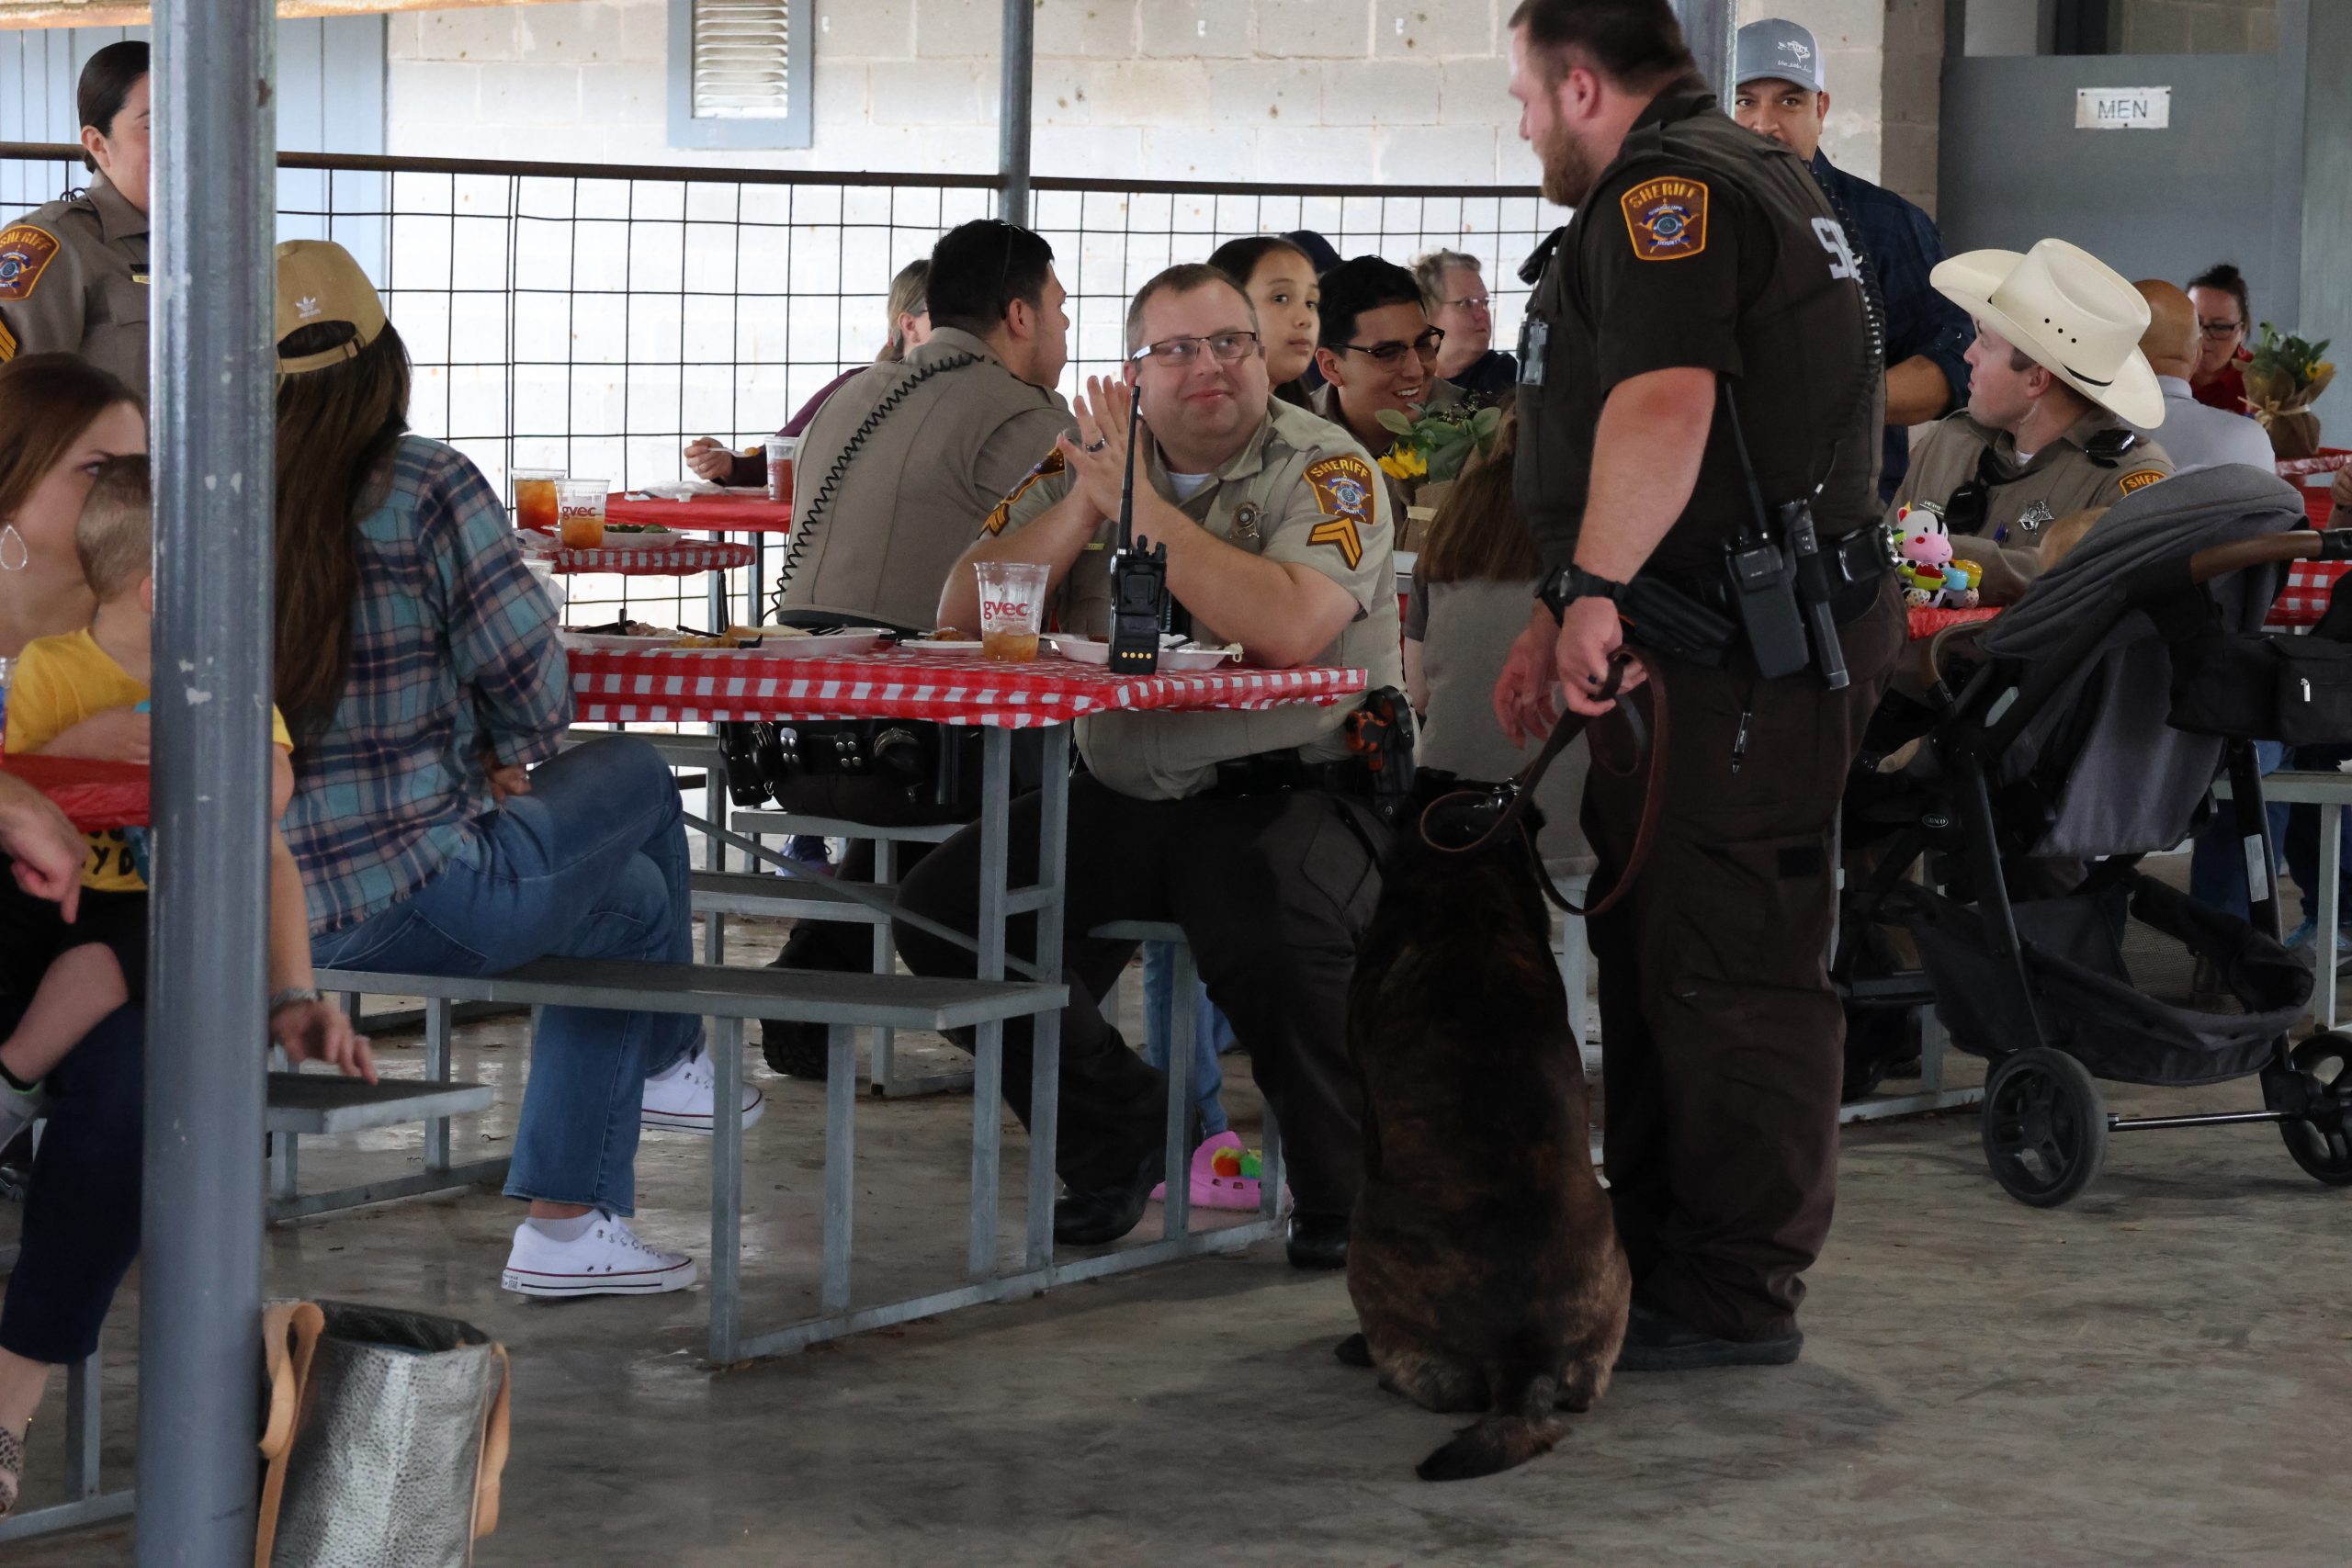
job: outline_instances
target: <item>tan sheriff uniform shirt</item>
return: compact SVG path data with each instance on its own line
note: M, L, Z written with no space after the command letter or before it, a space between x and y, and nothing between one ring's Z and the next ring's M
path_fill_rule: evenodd
M977 336L951 328L941 330L902 362L876 366L859 374L829 398L805 431L795 466L795 528L787 548L784 606L926 630L933 627L946 574L975 537L981 521L1074 420L1060 395L1019 380ZM877 422L862 442L855 434L869 418Z
M2006 603L2039 574L2041 542L2049 525L2081 510L2110 506L2127 494L2171 475L2175 467L2162 448L2105 411L2098 410L2032 456L2031 461L2018 465L2013 435L1979 424L1962 410L1939 420L1913 449L1911 464L1885 516L1890 525L1903 507L1917 499L1945 505L1953 493L1976 478L1984 453L1990 447L1998 465L1977 547L1955 542L1955 554L1985 565L1988 596Z
M98 174L85 192L51 203L0 229L0 363L25 354L75 352L126 381L143 398L148 390L149 220Z
M1377 471L1345 430L1278 400L1241 449L1179 510L1219 539L1276 561L1307 565L1348 589L1360 614L1311 663L1367 669L1369 690L1404 685L1392 550L1395 520ZM1291 705L1261 711L1224 710L1190 714L1109 713L1079 720L1075 739L1091 771L1114 789L1138 799L1181 800L1215 784L1216 762L1261 753L1289 752L1314 763L1346 758L1343 728L1356 703L1329 706ZM1091 637L1107 637L1110 622L1109 559L1117 536L1116 520L1105 520L1058 590L1052 608L1062 628ZM1050 454L987 520L988 532L1016 531L1065 497L1071 483L1057 452ZM1154 445L1145 464L1153 491L1173 502L1176 492ZM1239 629L1199 623L1193 635L1204 644L1240 639Z

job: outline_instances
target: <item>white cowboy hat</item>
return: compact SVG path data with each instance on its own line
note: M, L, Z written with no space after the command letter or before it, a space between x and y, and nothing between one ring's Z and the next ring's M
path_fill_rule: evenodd
M2162 390L2138 344L2149 322L2149 306L2127 279L2089 253L2059 239L2043 239L2026 254L1987 249L1951 257L1933 268L1929 281L1936 289L2078 392L2132 424L2150 429L2161 425L2165 409Z

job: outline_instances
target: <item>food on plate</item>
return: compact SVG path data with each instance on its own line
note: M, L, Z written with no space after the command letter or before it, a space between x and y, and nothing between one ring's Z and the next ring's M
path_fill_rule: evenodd
M673 531L658 524L640 525L615 524L607 522L605 532L611 534L642 536L660 536L669 534Z
M966 642L977 640L970 632L952 626L944 626L912 640L938 642Z

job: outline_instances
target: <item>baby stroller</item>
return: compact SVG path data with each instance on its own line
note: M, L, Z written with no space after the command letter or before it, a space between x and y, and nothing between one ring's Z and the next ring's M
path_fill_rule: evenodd
M2339 727L2352 739L2352 646L2260 634L2289 559L2352 559L2352 535L2310 533L2294 490L2245 468L2193 471L2136 492L1996 621L1934 694L1933 718L1916 756L1891 780L1867 753L1845 819L1875 861L1849 884L1831 966L1852 1015L1933 1003L1954 1044L1992 1062L1982 1113L1983 1145L1994 1176L2015 1199L2038 1207L2067 1202L2097 1175L2111 1132L2278 1122L2294 1159L2323 1183L2352 1185L2352 1041L2327 1035L2290 1048L2287 1036L2312 995L2312 971L2283 946L2254 739ZM2199 905L2138 869L2143 855L2177 847L2210 809L2211 784L2225 765L2245 838L2251 922ZM2264 1111L2126 1119L2109 1114L2096 1080L2186 1087L2259 1075ZM2125 960L2127 919L2204 961L2227 994L2219 1007L2184 1006L2143 994ZM1890 927L1909 933L1920 967L1892 975L1870 960Z

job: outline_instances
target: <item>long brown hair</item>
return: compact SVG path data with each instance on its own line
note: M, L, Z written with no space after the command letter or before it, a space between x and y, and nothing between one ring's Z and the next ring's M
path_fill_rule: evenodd
M1516 509L1513 478L1517 433L1516 410L1506 410L1491 452L1468 462L1438 508L1418 563L1423 581L1432 583L1466 581L1526 581L1543 574L1543 558Z
M313 738L330 724L347 679L358 574L358 520L383 498L390 456L406 429L412 372L405 345L390 323L356 356L318 369L279 376L277 393L275 690L278 707L297 737ZM289 356L322 352L353 335L348 322L322 322L288 333L279 349Z
M120 403L141 407L138 395L117 377L70 353L28 355L0 365L0 523L13 519L42 480L67 455L99 416Z

